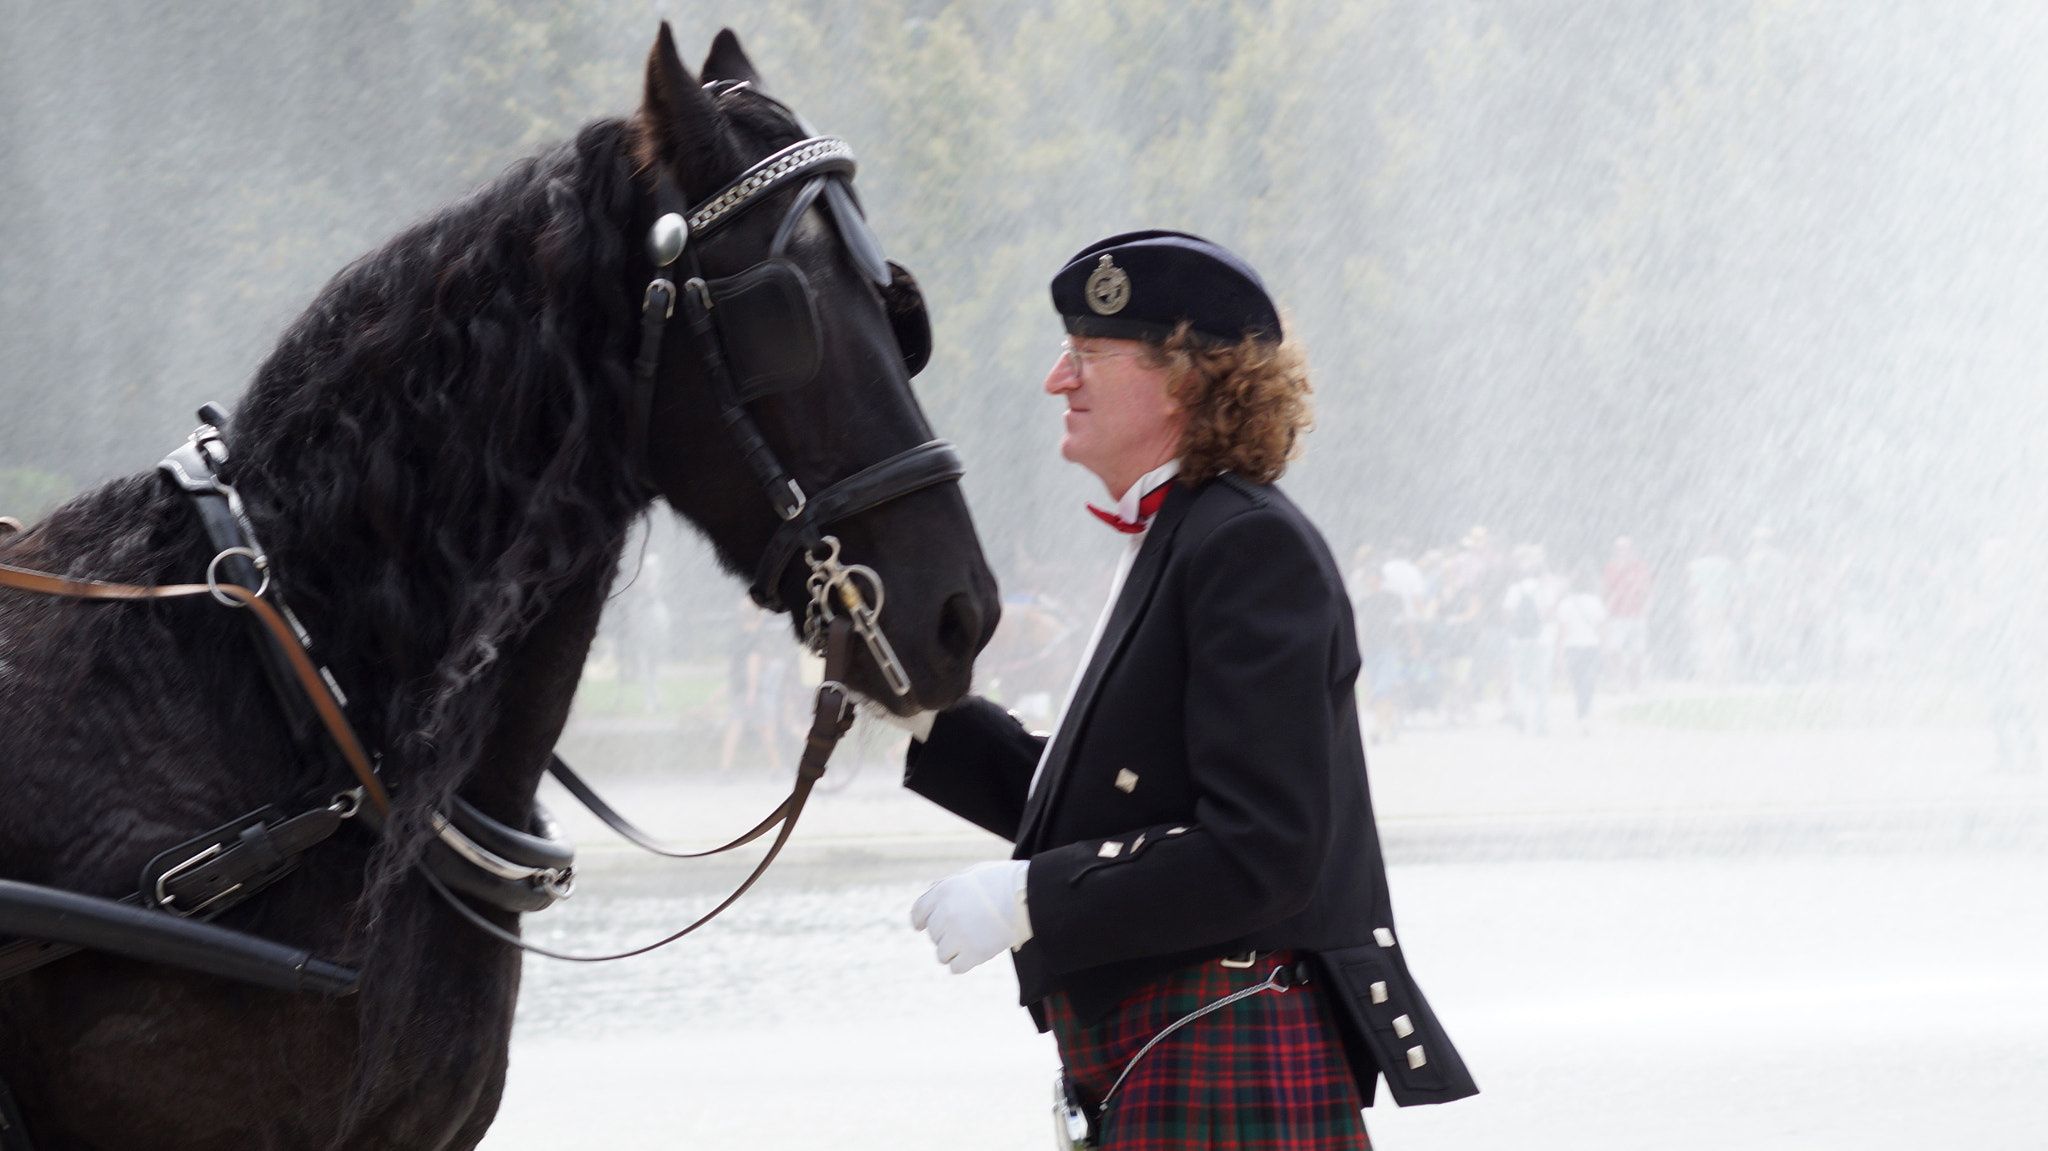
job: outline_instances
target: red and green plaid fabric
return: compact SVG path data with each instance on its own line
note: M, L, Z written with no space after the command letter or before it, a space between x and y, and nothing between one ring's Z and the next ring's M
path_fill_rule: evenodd
M1101 1122L1099 1147L1106 1151L1165 1151L1198 1148L1219 1151L1360 1151L1371 1147L1360 1113L1362 1102L1321 988L1313 984L1285 992L1263 991L1186 1025L1152 1049L1125 1080ZM1082 1026L1063 992L1048 997L1043 1004L1068 1076L1089 1108L1103 1097L1135 1053L1168 1025L1198 1008L1265 980L1275 967L1294 963L1292 952L1263 956L1249 969L1225 968L1215 960L1173 972L1139 990L1096 1026Z

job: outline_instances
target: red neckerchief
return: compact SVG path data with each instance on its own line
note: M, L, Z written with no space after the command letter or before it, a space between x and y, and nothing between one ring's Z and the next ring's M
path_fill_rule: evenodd
M1141 498L1138 507L1139 519L1135 522L1125 520L1113 512L1088 504L1087 510L1116 530L1128 534L1137 534L1144 531L1163 504L1172 485L1170 479Z

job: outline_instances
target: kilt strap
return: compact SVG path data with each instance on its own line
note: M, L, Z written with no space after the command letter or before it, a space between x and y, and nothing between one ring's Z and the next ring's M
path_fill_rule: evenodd
M1283 994L1295 986L1306 983L1306 964L1275 965L1264 981L1232 993L1185 1014L1157 1033L1131 1058L1095 1108L1097 1123L1107 1110L1111 1101L1141 1060L1170 1035L1198 1019L1262 992L1273 991ZM1224 966L1238 966L1234 959L1221 960Z

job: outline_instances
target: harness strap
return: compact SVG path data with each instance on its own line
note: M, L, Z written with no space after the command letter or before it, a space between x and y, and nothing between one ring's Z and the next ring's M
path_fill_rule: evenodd
M791 794L765 824L741 839L716 850L722 851L756 837L772 825L780 825L776 836L758 865L722 902L689 925L656 942L615 954L595 956L567 954L534 944L497 925L463 902L431 870L422 874L452 908L474 926L502 942L541 955L572 962L601 962L636 956L673 943L700 928L741 898L767 870L788 840L813 789L837 745L851 725L855 715L852 696L841 680L849 664L851 625L843 618L833 621L828 630L825 676L815 695L813 720L798 766ZM628 837L639 843L645 835L636 829Z
M177 915L209 920L261 892L296 869L303 852L333 836L346 816L340 801L281 821L277 809L267 806L158 854L144 867L138 890L118 901L136 907L157 907ZM0 982L82 950L82 945L30 938L0 944Z
M784 820L791 801L787 798L753 828L724 845L706 850L690 852L672 848L643 830L619 813L597 794L585 780L556 755L552 757L547 771L594 815L616 834L655 855L678 859L700 858L729 851L754 841Z
M790 521L801 515L806 505L806 497L793 478L788 475L754 423L740 398L709 311L714 305L702 276L694 274L682 289L682 305L688 329L695 340L713 386L721 422L782 520ZM690 252L691 271L698 271L694 248Z
M675 286L668 278L658 277L648 284L643 298L641 346L634 367L634 388L631 400L633 431L629 436L629 461L634 475L653 488L648 458L649 427L652 415L652 402L666 321L674 311Z
M783 610L778 586L784 571L801 548L814 542L819 527L866 511L927 487L961 478L965 468L952 444L944 440L932 440L881 461L840 480L810 498L804 515L779 526L760 556L751 593L756 602L771 611Z
M146 962L163 963L288 991L313 991L336 996L352 994L357 988L357 972L314 957L311 952L196 920L176 917L121 901L0 879L0 931L83 946Z
M211 595L251 608L283 652L292 671L373 806L382 816L390 813L390 800L326 681L291 628L275 608L249 589L233 583L138 586L91 580L77 580L0 564L0 586L66 598L106 601L141 601Z

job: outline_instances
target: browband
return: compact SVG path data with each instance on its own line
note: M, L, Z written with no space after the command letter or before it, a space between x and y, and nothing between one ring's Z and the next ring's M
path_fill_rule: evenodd
M702 236L717 229L754 200L772 192L784 184L816 174L842 174L850 178L856 169L854 153L844 140L834 137L811 137L788 146L757 163L689 212L686 221L690 235Z

